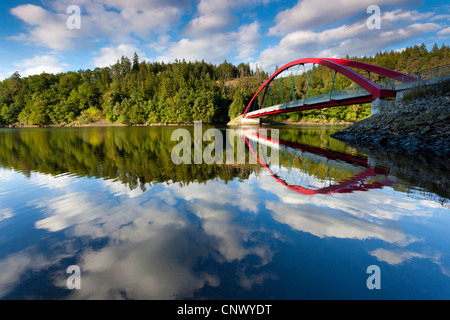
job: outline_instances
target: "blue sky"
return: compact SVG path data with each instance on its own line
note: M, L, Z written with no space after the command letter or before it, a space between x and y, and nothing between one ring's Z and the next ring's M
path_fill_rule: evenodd
M0 2L0 79L4 79L17 70L23 76L45 72L51 73L108 66L115 63L123 54L131 58L136 51L142 60L171 62L177 59L204 61L219 64L225 60L237 64L241 62L250 63L253 69L257 65L271 73L277 65L282 65L292 60L307 57L332 57L372 55L379 51L396 50L424 42L430 50L434 43L448 45L450 34L450 6L447 1L398 0L192 0L20 0ZM376 5L381 9L380 29L368 29L366 22L372 16L366 12L369 5ZM71 16L66 9L73 4L80 8L80 29L69 29L66 22Z

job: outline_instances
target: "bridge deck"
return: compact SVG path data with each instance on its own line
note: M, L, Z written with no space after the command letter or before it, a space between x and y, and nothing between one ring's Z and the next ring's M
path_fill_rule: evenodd
M301 99L268 107L253 111L247 113L246 117L252 118L259 117L271 114L288 112L292 111L313 109L339 105L344 105L352 103L356 103L369 102L373 100L371 93L365 90L357 90L359 91L349 93L348 91L342 92L341 94L337 91L331 98L329 93L311 97L305 99Z

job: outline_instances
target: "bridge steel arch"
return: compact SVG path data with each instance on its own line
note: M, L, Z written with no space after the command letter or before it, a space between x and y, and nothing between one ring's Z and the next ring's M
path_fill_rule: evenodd
M307 63L311 63L324 66L341 74L354 82L367 91L372 95L372 101L378 98L386 98L395 97L395 91L393 90L384 88L378 84L349 68L353 68L366 71L370 73L374 73L403 82L413 82L418 80L417 78L397 71L382 67L361 62L343 59L327 58L302 58L286 64L277 70L269 78L256 92L248 104L242 116L245 119L250 107L255 101L262 90L266 90L269 84L281 73L287 69L297 65L303 65ZM324 104L322 107L333 106ZM358 99L353 102L358 104Z

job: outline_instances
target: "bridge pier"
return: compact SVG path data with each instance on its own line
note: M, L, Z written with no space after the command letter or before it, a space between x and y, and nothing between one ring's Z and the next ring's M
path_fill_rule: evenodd
M394 89L396 93L396 97L389 99L376 99L372 102L371 115L373 115L382 112L388 112L395 109L397 103L401 102L404 96L412 91L423 89L429 86L437 85L445 81L450 78L450 75L443 75L438 77L429 79L412 82L403 83L395 85Z
M231 120L227 125L260 125L261 123L261 118L243 118L242 115Z
M379 113L388 112L395 109L395 100L393 99L376 98L372 103L371 108L371 115L373 115Z

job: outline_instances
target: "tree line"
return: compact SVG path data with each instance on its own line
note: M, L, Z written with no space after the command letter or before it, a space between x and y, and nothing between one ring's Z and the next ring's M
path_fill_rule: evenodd
M268 77L268 73L257 67L255 71L247 64L242 63L236 66L226 61L219 65L215 65L202 61L189 62L177 60L171 63L140 61L136 53L133 58L123 57L112 66L53 74L44 73L25 77L16 72L10 77L0 82L0 124L34 124L39 125L62 124L84 124L103 119L111 123L132 124L157 123L191 123L195 121L202 121L206 123L224 123L241 114L257 89ZM450 63L448 46L434 46L430 52L424 45L407 48L402 51L379 52L375 56L344 58L370 63L408 73ZM283 114L271 118L275 120L312 121L357 121L370 115L370 104L313 110ZM329 69L319 66L311 76L310 87L313 95L329 92L332 86L332 81ZM334 85L336 89L346 88L353 85L351 81L342 76L336 78ZM305 92L306 75L302 75L297 90Z

